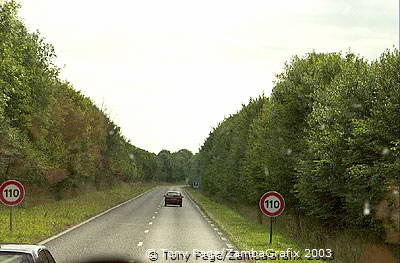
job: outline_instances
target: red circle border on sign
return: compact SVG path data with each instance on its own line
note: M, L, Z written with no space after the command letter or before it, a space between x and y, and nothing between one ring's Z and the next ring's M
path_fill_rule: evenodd
M278 216L282 213L285 208L285 203L284 199L279 193L274 191L272 191L265 193L260 199L259 204L260 210L266 215L270 217L274 217ZM279 199L280 203L281 201L281 205L280 209L273 213L266 211L263 205L265 201L266 198L270 196L274 196Z
M5 182L0 186L0 201L4 204L9 206L13 206L19 204L24 198L25 194L25 190L23 185L19 181L13 180L9 180ZM10 202L4 199L2 193L5 187L6 187L11 184L16 185L18 189L19 189L21 193L19 198L16 200L12 202Z

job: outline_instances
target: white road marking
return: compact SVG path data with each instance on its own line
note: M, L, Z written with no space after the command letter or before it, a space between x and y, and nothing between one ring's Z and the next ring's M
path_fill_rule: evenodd
M218 231L218 228L212 228L216 231Z
M156 211L153 213L157 214L159 212Z
M149 231L150 230L145 230L144 233L148 233Z
M218 232L218 235L224 235L220 232Z
M151 190L149 190L135 197L117 205L105 211L90 218L85 221L65 230L60 233L50 237L38 243L40 245L44 245L48 242L57 238L81 226L105 214L111 211L128 203L134 200L139 198L144 195L148 194ZM155 191L155 188L151 189L153 190L154 189Z
M143 244L143 242L140 242L136 245L139 247L141 247Z
M233 248L235 247L231 244L228 243L226 244L228 248Z
M152 215L152 219L155 219L157 217L153 216Z
M209 220L206 221L209 223L211 223L211 221Z
M154 222L149 222L149 225L152 225L153 223Z
M211 223L212 224L210 224L213 228L215 225Z

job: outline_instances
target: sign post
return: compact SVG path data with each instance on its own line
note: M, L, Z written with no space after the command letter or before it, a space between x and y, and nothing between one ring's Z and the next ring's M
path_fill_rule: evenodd
M285 202L283 196L278 193L274 191L269 191L271 192L264 193L260 199L259 204L260 209L263 213L269 217L270 217L270 245L272 242L272 235L273 217L279 216L283 211L285 208Z
M12 207L22 202L25 196L25 191L24 187L19 181L13 180L9 180L0 185L0 201L5 205L10 206L10 231L12 231L12 221L13 217L12 212Z

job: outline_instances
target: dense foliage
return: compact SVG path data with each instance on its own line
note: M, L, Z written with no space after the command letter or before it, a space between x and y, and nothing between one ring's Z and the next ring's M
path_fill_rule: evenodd
M332 226L350 226L373 230L379 233L384 222L398 232L398 202L398 188L400 181L400 61L399 50L387 50L377 61L369 62L362 58L350 53L343 55L339 53L322 54L313 52L301 58L296 56L285 66L283 73L278 75L270 99L262 96L245 104L239 112L227 118L212 131L202 147L192 160L190 181L200 180L202 190L231 201L256 205L262 193L272 190L277 191L285 196L288 211L307 215L316 218Z
M171 169L165 174L164 160L157 155L135 147L122 135L119 127L89 99L74 89L70 84L59 80L59 70L52 62L55 55L53 47L45 42L39 33L29 33L24 25L17 16L18 5L12 1L0 5L0 182L9 178L18 179L30 188L36 186L53 191L58 197L61 190L84 184L91 184L99 188L121 181L129 182L140 181L171 181L184 180L188 170L191 153L185 149L169 155Z

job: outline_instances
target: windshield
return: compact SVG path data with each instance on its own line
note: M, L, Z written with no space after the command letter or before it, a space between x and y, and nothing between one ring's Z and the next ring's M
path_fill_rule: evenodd
M336 0L268 1L195 0L105 1L0 0L0 254L0 263L22 260L25 256L4 254L7 249L17 252L40 251L38 262L85 262L91 259L124 259L141 263L178 261L202 263L227 262L297 262L306 260L360 263L400 262L400 94L399 1L365 0L340 1Z
M30 263L29 258L30 256L26 254L9 252L1 252L0 250L0 262L5 263Z
M181 196L181 194L177 192L169 192L165 195L170 196Z

